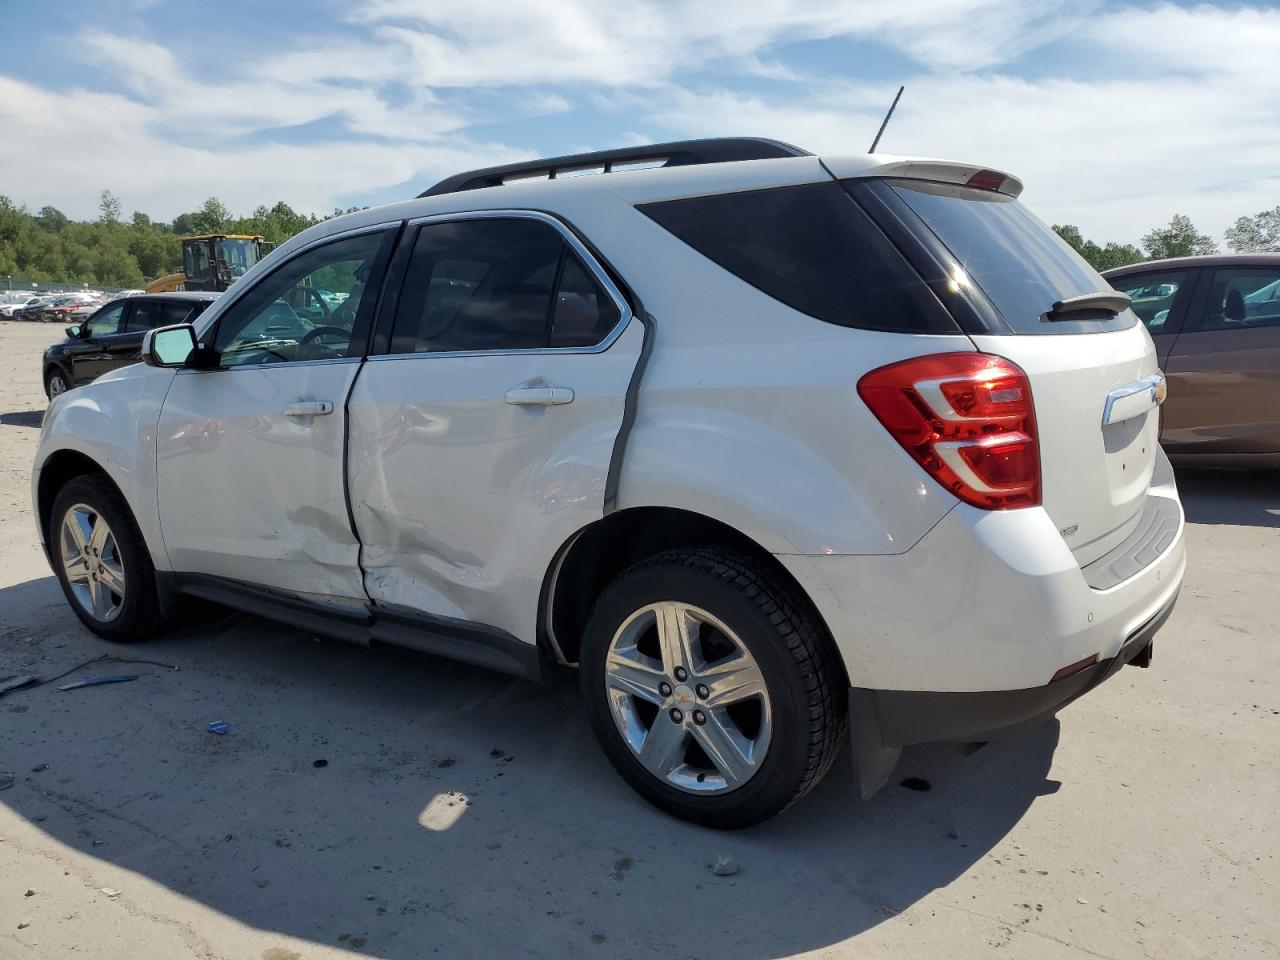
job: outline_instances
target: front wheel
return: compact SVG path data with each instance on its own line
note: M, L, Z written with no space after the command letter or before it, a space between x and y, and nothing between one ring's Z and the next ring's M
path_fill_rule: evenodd
M641 795L672 814L713 828L742 828L772 817L806 794L824 777L844 740L848 689L832 642L806 603L751 557L708 548L671 550L630 568L605 590L589 619L583 642L580 683L595 732L614 767Z
M154 632L162 624L154 567L133 515L117 490L103 476L85 475L70 480L55 497L50 522L50 552L56 574L72 610L92 632L110 641L125 642L142 638Z
M45 382L46 394L50 401L70 389L70 383L65 374L59 368L54 368L47 374Z

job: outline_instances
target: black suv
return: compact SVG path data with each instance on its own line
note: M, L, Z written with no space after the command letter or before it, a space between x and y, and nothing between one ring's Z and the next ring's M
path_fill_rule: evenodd
M164 294L131 296L106 303L83 323L66 328L67 339L48 348L43 355L43 381L47 395L50 399L74 387L83 385L112 370L137 362L144 333L152 328L194 321L219 294L211 292L174 292Z

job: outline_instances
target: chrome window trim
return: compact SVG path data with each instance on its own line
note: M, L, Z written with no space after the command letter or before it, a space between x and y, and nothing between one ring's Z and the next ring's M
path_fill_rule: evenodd
M190 368L180 368L175 372L179 375L194 374L198 375L228 373L239 371L279 369L286 366L293 367L338 364L347 363L360 363L365 358L359 357L337 357L319 359L280 361L266 363L246 364L202 369Z
M555 229L613 301L619 312L619 320L606 336L596 344L584 347L550 347L497 350L445 351L386 352L369 355L369 361L399 358L542 355L597 354L606 351L623 333L634 317L633 313L625 297L595 256L561 220L542 211L508 208L447 213L408 219L407 226L416 227L446 222L487 219L526 219L544 223Z

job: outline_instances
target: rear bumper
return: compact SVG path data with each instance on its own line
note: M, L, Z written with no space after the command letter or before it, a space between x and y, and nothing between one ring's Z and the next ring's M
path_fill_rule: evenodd
M1114 675L1120 668L1142 655L1148 660L1153 639L1170 615L1178 598L1175 593L1153 617L1126 638L1116 655L1058 680L1036 687L1014 690L967 692L899 691L853 688L850 698L863 701L858 714L876 720L879 742L888 747L901 747L916 743L941 741L976 742L1009 736L1048 719L1067 705Z

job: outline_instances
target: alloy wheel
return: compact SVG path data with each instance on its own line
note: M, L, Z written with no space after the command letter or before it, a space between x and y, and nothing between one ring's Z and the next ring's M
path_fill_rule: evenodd
M605 679L611 715L622 738L650 773L679 790L701 795L724 793L742 786L758 771L766 756L772 732L771 702L762 671L742 640L725 624L706 611L689 604L671 601L646 605L626 619L612 638L605 664Z
M67 581L73 595L84 611L97 620L104 623L115 620L123 608L126 592L124 567L115 536L101 514L86 504L77 503L66 512L61 527L61 557Z

